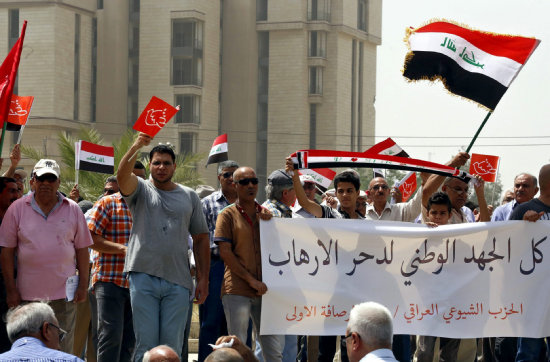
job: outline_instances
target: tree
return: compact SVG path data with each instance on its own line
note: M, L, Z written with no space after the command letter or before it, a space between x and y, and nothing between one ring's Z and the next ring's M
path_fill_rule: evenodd
M63 131L58 133L58 139L57 144L60 151L60 156L61 180L60 191L68 195L75 182L75 142L82 140L97 144L105 145L105 141L96 129L83 127L79 130L78 137L72 137L68 133ZM176 171L173 178L174 182L180 183L193 188L202 182L196 166L198 162L205 157L201 154L188 154L184 155L176 155ZM102 194L105 181L109 175L79 170L79 186L80 196L89 200L95 200ZM120 160L134 142L137 137L137 133L129 128L121 137L112 143L114 150L114 157L115 175ZM43 153L33 147L21 145L22 151L25 156L36 161L45 157ZM148 155L142 154L138 159L145 165L148 173Z

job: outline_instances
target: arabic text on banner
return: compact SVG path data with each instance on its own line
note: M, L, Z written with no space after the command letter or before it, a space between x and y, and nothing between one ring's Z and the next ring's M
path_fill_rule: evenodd
M544 337L550 335L549 311L550 287L550 222L529 223L520 221L450 225L430 229L423 225L406 223L327 219L275 219L261 223L261 236L263 279L269 290L262 300L261 334L334 335L343 335L352 305L367 301L375 301L386 305L394 316L394 330L395 334L430 335L458 338L505 336Z

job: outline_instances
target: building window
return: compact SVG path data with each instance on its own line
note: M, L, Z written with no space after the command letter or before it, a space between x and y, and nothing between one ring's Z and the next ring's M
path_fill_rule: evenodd
M317 20L330 21L330 0L308 0L308 20L312 21L313 20Z
M127 123L130 127L137 120L138 116L139 75L139 44L140 12L140 0L129 0L128 8L129 12L128 35L128 90L127 113Z
M92 47L91 51L92 55L92 72L91 77L92 75L91 90L91 122L96 122L96 104L97 74L97 18L93 17L92 20Z
M179 153L183 155L186 154L190 154L195 153L195 134L190 132L181 132L183 133L179 133L179 138L180 142L179 149Z
M327 33L323 31L310 31L309 34L309 51L308 53L309 57L321 57L326 58L326 49Z
M368 0L358 0L358 9L357 13L358 17L358 26L357 24L358 29L363 31L367 31L368 6Z
M171 85L202 85L203 26L203 22L193 19L177 19L172 21L172 46L171 50L172 60L172 70Z
M317 104L310 104L310 115L309 122L310 120L309 140L309 148L312 149L316 149L316 134L317 112Z
M309 67L309 94L314 95L321 95L322 93L323 76L322 67Z
M80 60L80 41L81 25L81 21L80 14L75 14L74 51L74 88L73 111L73 116L74 120L79 120L79 96Z
M97 9L99 10L104 8L104 1L102 0L97 0Z
M256 20L259 21L266 21L267 19L268 5L268 0L256 0Z
M175 95L175 103L181 106L181 110L176 113L175 123L181 123L200 124L200 97L196 95Z
M20 35L19 30L19 9L9 9L8 27L9 27L8 41L9 49L10 51L17 41ZM13 88L13 93L18 95L18 77L17 75Z

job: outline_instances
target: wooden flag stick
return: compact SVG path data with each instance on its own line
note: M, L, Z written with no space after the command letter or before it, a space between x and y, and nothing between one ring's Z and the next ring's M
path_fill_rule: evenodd
M466 150L466 153L470 153L470 151L474 144L481 131L492 113L492 111L489 111L486 116L473 138L468 147Z
M0 144L0 158L2 153L5 136L7 125L7 120L5 120L3 124L1 135Z

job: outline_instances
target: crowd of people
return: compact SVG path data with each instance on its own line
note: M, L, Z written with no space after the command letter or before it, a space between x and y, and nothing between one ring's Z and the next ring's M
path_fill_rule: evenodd
M96 201L81 200L77 184L67 196L60 193L60 167L55 160L42 159L34 166L25 196L27 173L17 167L21 157L18 144L11 152L9 168L0 179L0 244L1 248L0 313L7 316L0 324L0 361L24 360L103 361L187 361L189 332L193 302L199 305L198 361L332 361L337 354L341 361L486 361L536 361L547 358L545 339L508 337L476 339L455 339L426 336L393 335L391 314L385 307L373 302L362 303L352 308L345 336L312 337L289 335L259 335L262 298L269 288L262 280L260 221L274 218L345 218L365 222L388 221L425 223L428 227L460 223L550 219L550 164L541 167L538 178L528 173L519 174L514 180L514 188L505 194L501 205L494 210L486 203L483 180L478 176L470 184L459 179L421 173L421 187L410 200L402 203L392 188L384 177L374 177L363 191L357 170L346 169L335 176L333 193L320 191L313 177L298 174L290 157L268 176L265 202L259 205L257 198L259 180L253 168L228 160L218 164L219 190L203 185L195 190L172 181L176 167L174 150L168 145L154 145L149 154L149 176L142 162L136 161L139 149L151 145L151 136L140 134L119 163L116 176L107 178L102 196ZM469 160L469 154L462 152L449 161L448 166L460 168ZM471 186L475 191L478 205L475 212L466 206Z

